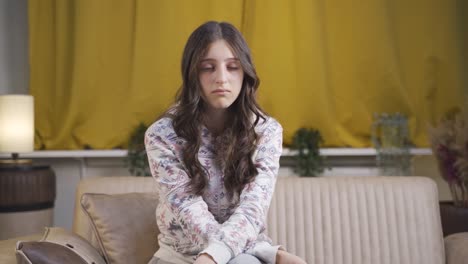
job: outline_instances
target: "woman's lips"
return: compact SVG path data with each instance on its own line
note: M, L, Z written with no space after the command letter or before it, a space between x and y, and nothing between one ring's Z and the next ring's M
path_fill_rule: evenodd
M228 91L230 90L222 89L217 89L211 92L214 94L222 94L230 92Z

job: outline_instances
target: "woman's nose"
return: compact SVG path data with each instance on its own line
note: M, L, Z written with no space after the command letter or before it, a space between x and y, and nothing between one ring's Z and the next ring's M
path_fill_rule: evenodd
M216 83L220 83L221 84L227 82L227 71L224 69L219 69L216 73Z

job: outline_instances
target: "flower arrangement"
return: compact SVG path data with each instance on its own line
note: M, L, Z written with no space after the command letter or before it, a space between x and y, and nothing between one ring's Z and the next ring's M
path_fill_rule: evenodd
M448 184L453 198L454 205L458 207L468 207L468 108L466 107L461 110L457 109L451 111L444 117L440 121L435 127L430 128L429 132L433 153L437 160L439 170L441 175Z

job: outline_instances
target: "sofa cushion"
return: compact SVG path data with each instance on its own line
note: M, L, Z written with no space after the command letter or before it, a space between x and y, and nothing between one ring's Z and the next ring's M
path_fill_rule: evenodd
M77 235L67 231L62 228L47 228L42 238L38 241L18 241L16 247L17 264L30 263L55 264L64 263L75 264L105 264L104 259L93 246L89 244L89 242Z
M105 194L98 194L84 193L81 199L81 205L90 220L91 225L107 263L112 264L125 263L146 264L152 257L158 247L157 240L158 231L156 222L155 213L157 202L157 195L154 193L137 193L115 194L111 195Z

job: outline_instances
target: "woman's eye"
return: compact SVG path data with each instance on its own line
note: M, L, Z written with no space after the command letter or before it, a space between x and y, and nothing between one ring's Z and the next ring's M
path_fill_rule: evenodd
M240 68L238 66L234 65L226 67L229 69L227 70L237 70Z
M201 69L201 71L213 71L214 69L214 67L210 66L202 66Z

